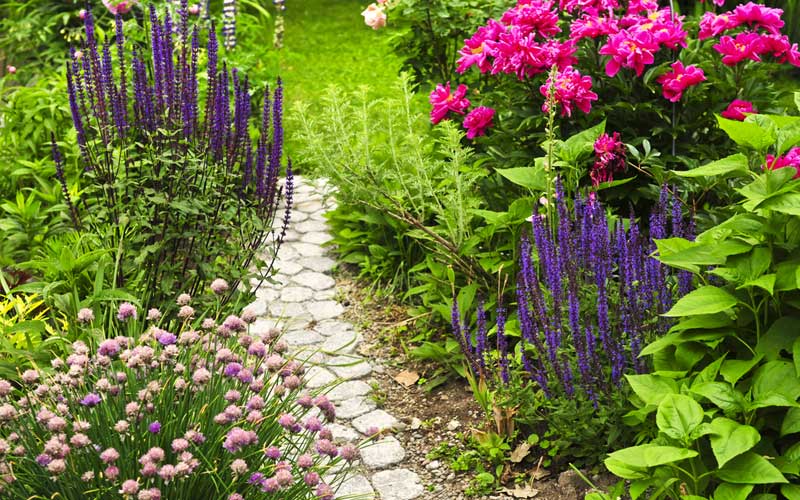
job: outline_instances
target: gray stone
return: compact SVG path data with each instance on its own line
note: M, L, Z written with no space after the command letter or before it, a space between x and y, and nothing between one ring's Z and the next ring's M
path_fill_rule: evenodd
M249 330L250 335L262 335L266 333L273 328L281 328L277 319L271 318L258 318L254 323L250 325Z
M391 465L401 462L405 457L405 452L402 446L398 440L392 436L388 436L365 446L361 451L361 456L362 460L367 467L373 469L383 469Z
M330 300L325 301L311 302L306 303L306 308L313 318L318 321L335 318L341 315L344 311L344 307L336 301Z
M326 223L327 219L323 212L320 212L313 214L310 216L310 220L306 221L305 223L317 222L322 223Z
M323 207L321 201L319 200L310 199L310 200L300 202L294 205L294 209L297 211L306 213L311 214L322 210Z
M266 284L264 284L255 291L256 298L269 302L276 300L280 297L280 292Z
M281 291L280 299L284 302L301 302L309 300L313 295L314 291L306 287L288 286Z
M305 377L307 387L313 389L329 385L336 380L336 376L329 371L319 366L313 366L307 370Z
M345 379L357 379L369 375L372 371L372 365L363 358L344 355L331 358L328 362L328 368L332 371L339 377Z
M278 251L278 256L280 259L289 261L295 259L299 255L296 249L293 247L294 243L288 244L281 245ZM268 262L272 259L271 258L267 258L263 258Z
M309 316L303 304L294 302L285 303L276 301L271 303L269 306L269 312L272 316L281 317L292 317Z
M283 275L288 276L292 276L298 273L303 270L303 266L295 261L290 261L285 259L281 259L276 261L274 267L277 271Z
M314 345L302 346L295 345L290 347L287 354L290 355L295 359L304 364L319 365L325 363L327 360L327 356L312 346Z
M363 339L362 334L352 331L345 331L327 338L320 347L321 350L329 353L342 354L350 354L354 352Z
M323 256L317 257L309 257L300 259L297 261L306 268L320 273L329 272L335 267L336 263L333 259Z
M245 307L242 312L243 314L246 310L256 316L264 316L267 312L268 305L266 300L259 299L253 302Z
M425 490L417 474L407 469L395 469L378 472L372 477L372 483L382 500L412 500L418 498L423 494Z
M375 499L375 493L372 487L366 477L362 475L357 475L348 478L340 485L336 492L336 499L346 498L350 499L357 498L365 500Z
M317 323L314 328L319 334L326 336L332 336L342 334L342 333L352 331L353 327L350 323L334 320L325 320Z
M347 381L340 384L333 388L327 395L332 401L340 401L353 398L359 396L364 396L370 393L371 387L363 381L359 380Z
M309 211L293 210L291 216L290 223L290 227L294 227L296 223L300 223L308 220L309 216ZM280 218L276 217L276 221ZM282 225L282 220L281 223Z
M320 214L312 214L311 219L298 224L294 229L301 233L316 232L326 232L329 230L328 225L324 222L317 220L313 220L315 216Z
M293 279L295 283L317 290L325 290L335 286L335 280L329 276L324 274L312 271L305 271L294 276Z
M281 337L289 344L297 346L304 345L316 344L322 341L322 337L316 332L313 330L304 329L300 330L293 330L286 333Z
M330 289L321 291L317 291L314 296L316 300L329 300L334 298L337 294L335 287Z
M300 233L297 232L293 230L289 229L284 236L284 242L296 242L300 240Z
M331 432L335 441L354 442L359 440L361 436L352 428L352 427L334 423L326 425L326 426Z
M311 232L304 234L300 237L300 241L311 244L322 245L332 240L334 238L329 233L323 232Z
M345 420L360 416L369 412L376 408L375 402L371 399L359 396L339 402L336 406L336 417Z
M367 435L367 431L372 428L375 428L380 431L394 428L399 422L396 418L383 410L378 409L354 419L352 425L360 432L365 435Z
M296 243L290 243L290 244L296 253L301 256L306 257L322 256L325 252L325 249L318 245L309 244L309 243L298 242Z

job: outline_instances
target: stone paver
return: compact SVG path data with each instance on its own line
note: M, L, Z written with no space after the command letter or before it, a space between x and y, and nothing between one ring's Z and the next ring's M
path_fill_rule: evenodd
M372 430L391 431L401 423L389 413L376 407L376 403L370 396L372 389L368 378L372 372L383 372L383 367L370 363L357 352L363 338L350 323L340 319L346 308L337 301L336 281L329 275L338 263L326 253L332 239L324 213L336 207L335 200L328 195L336 190L328 187L324 180L311 181L299 176L294 178L295 200L290 227L275 261L276 272L271 281L265 280L256 293L256 300L246 307L260 318L250 327L255 334L277 327L284 331L283 338L290 347L289 354L310 364L303 378L308 389L327 391L327 395L336 405L337 421L328 425L336 441L358 443ZM338 487L336 498L351 498L391 500L424 499L424 487L416 473L400 467L406 455L400 442L392 436L385 436L364 446L352 472ZM271 260L268 250L261 258Z

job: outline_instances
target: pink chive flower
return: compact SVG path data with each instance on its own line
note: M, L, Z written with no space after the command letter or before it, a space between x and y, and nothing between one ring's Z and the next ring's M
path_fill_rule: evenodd
M88 308L83 308L78 311L77 317L77 321L80 323L89 323L94 321L95 317L92 309Z
M495 114L495 110L484 106L480 106L475 108L467 114L464 120L463 125L467 130L466 138L470 139L474 139L475 137L485 135L486 129L493 125L492 121Z
M129 319L137 319L137 312L136 307L132 304L128 302L123 302L119 307L117 317L120 321L125 321Z
M657 82L663 85L663 97L672 102L676 102L680 100L685 90L706 80L703 70L693 65L686 66L680 61L676 61L671 65L672 71L666 73L658 77Z
M551 77L540 88L540 93L546 98L542 108L543 112L549 113L549 97L552 85L553 97L555 102L561 106L561 116L571 116L574 106L583 112L588 114L591 110L591 101L599 99L597 94L591 91L592 85L592 80L590 76L583 76L576 70L570 66L559 72L556 76L555 82L551 82Z
M800 147L794 147L788 151L786 155L779 157L769 154L766 157L766 168L772 170L777 170L777 169L790 167L795 169L796 173L793 178L796 179L800 178Z
M485 73L491 69L491 64L489 57L494 55L494 51L487 46L487 42L495 42L501 34L506 31L506 27L494 19L490 19L485 26L478 28L473 36L465 41L465 46L459 51L460 57L458 61L457 72L462 74L473 65L477 65L480 72Z
M728 36L722 36L718 44L714 44L713 48L724 57L721 58L724 65L733 66L746 59L757 61L761 60L759 55L762 51L762 40L760 34L749 32L738 33L735 38Z
M734 99L725 110L719 114L725 118L742 121L746 118L747 114L751 114L757 112L752 102L736 99Z
M447 82L444 86L440 84L432 91L429 97L429 101L432 106L431 115L431 123L436 124L445 118L450 111L463 115L465 111L470 105L470 101L465 98L468 89L466 85L460 84L456 89L455 93L451 93L450 82Z
M783 11L782 9L768 7L751 2L744 5L739 5L733 10L733 14L739 24L746 24L755 29L762 28L773 34L779 34L785 23L781 18Z

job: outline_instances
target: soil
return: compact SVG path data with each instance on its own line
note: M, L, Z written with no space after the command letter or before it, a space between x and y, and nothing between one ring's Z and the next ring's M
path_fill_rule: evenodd
M424 500L462 500L468 498L487 500L534 498L538 500L578 500L590 487L572 470L553 475L539 466L527 464L528 470L514 470L504 476L522 478L523 484L516 487L510 479L505 489L486 496L470 496L466 493L475 472L454 472L446 455L436 459L429 458L429 454L435 450L455 457L465 448L464 436L483 427L484 419L468 385L464 380L456 377L430 391L416 384L405 385L394 379L402 372L412 372L424 378L432 376L435 369L430 362L420 363L407 356L408 343L404 341L413 336L414 318L410 317L406 308L386 297L374 298L373 293L346 269L340 269L336 277L341 301L348 307L344 317L358 327L365 337L359 353L372 359L379 368L374 375L378 385L373 396L378 404L402 421L404 427L395 434L406 450L406 458L402 465L418 473L430 493L424 496ZM613 478L586 474L601 488L613 483Z

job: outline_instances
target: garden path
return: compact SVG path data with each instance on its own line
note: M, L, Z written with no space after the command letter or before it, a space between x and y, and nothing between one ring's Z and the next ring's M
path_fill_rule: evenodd
M306 383L309 388L330 387L329 397L337 406L337 422L329 426L336 440L355 442L377 430L390 432L401 424L394 416L378 408L370 396L373 384L370 375L382 371L382 367L365 359L356 352L363 337L352 324L340 319L346 308L337 301L336 281L330 276L336 262L328 256L325 244L331 240L324 213L336 206L325 181L295 177L295 204L289 231L278 253L276 283L264 283L256 294L256 301L248 307L254 309L260 317L253 326L257 330L277 326L285 331L284 338L290 346L290 352L311 366L306 373ZM338 489L337 498L379 498L383 500L409 500L421 498L424 488L418 475L402 465L406 454L399 440L383 432L382 437L363 449L357 469Z

